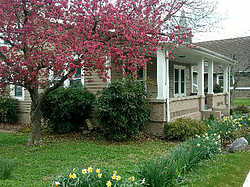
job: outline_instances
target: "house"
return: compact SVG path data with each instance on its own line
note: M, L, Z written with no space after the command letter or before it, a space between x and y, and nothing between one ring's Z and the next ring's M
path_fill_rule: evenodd
M197 45L201 46L208 49L224 55L225 56L233 58L237 60L239 62L234 66L232 67L231 72L231 93L232 91L234 97L249 98L250 98L250 36L246 36L248 37L241 37L229 39L208 41L197 43ZM214 74L214 83L220 84L223 80L223 67L219 66L218 65L215 69ZM206 82L207 78L205 75L205 80Z
M237 61L213 51L198 46L194 48L178 47L175 51L175 56L174 61L167 58L168 54L168 44L161 44L162 46L158 48L156 57L152 59L152 63L147 65L146 69L139 73L139 79L146 80L146 88L150 94L149 102L152 108L150 125L148 125L149 130L157 135L161 135L164 123L174 120L181 117L189 117L200 120L214 114L214 117L219 117L222 115L228 115L230 106L230 94L229 89L230 85L228 78L230 75L230 70L232 66ZM84 77L79 70L71 81L67 80L64 84L66 86L75 83L81 84L89 90L90 92L95 93L99 90L103 89L111 80L122 78L122 72L116 72L114 67L109 73L111 78L106 82L99 78L97 72L93 72L91 76ZM21 87L13 86L12 87L11 95L20 101L20 122L25 123L29 123L30 100L28 92ZM214 65L218 65L223 66L223 93L214 94L213 89L213 77ZM194 87L193 89L194 79L193 73L195 65L197 68L197 93L194 93ZM208 70L208 81L206 86L204 80L205 64L207 64ZM205 95L204 89L207 85L209 93ZM89 81L91 79L94 81Z

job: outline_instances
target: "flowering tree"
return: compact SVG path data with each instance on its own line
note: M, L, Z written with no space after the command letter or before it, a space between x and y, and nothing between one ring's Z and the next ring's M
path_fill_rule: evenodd
M183 32L180 26L176 25L171 22L173 15L181 9L186 0L171 0L167 1L155 0L118 0L114 2L106 0L1 0L0 7L0 39L4 41L6 45L0 47L0 84L3 89L8 84L21 85L29 91L31 98L31 114L32 132L28 144L31 145L40 141L40 135L41 113L40 109L41 95L38 90L42 87L44 97L51 91L59 87L66 80L71 78L78 68L84 68L85 74L91 73L93 70L97 70L102 78L108 78L107 69L111 69L106 64L107 59L112 59L111 63L116 65L119 68L127 68L132 72L136 72L138 68L143 68L150 60L149 56L154 56L160 41L170 43L170 50L173 50L176 44L182 44L191 32Z

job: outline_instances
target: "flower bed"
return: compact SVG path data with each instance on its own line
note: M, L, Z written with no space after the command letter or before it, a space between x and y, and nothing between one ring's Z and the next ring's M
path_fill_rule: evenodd
M102 187L106 186L109 187L113 186L120 187L125 186L127 187L142 186L144 182L144 180L139 180L132 176L128 178L125 178L119 175L117 171L113 171L113 173L112 174L105 170L106 169L102 170L99 168L95 168L89 167L85 169L81 169L75 168L71 171L68 172L64 175L57 177L54 183L54 186L58 187L63 186L61 187L72 186L79 187L83 186L94 187Z

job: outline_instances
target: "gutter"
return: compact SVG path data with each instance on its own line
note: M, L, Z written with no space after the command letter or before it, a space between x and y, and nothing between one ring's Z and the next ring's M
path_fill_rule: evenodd
M225 56L218 53L205 48L203 47L197 46L193 48L192 49L202 52L206 53L213 56L221 59L226 61L231 65L235 65L233 64L237 63L237 61Z

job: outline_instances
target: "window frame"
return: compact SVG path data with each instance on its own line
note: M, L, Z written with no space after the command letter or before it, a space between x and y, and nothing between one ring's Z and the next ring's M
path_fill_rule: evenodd
M173 91L174 97L185 97L186 95L186 68L185 66L175 65L174 64L173 79ZM176 68L179 72L178 79L178 93L175 93L175 82L176 84L175 77L175 72ZM182 94L181 89L181 82L182 84L181 77L181 70L185 71L184 72L184 91Z

